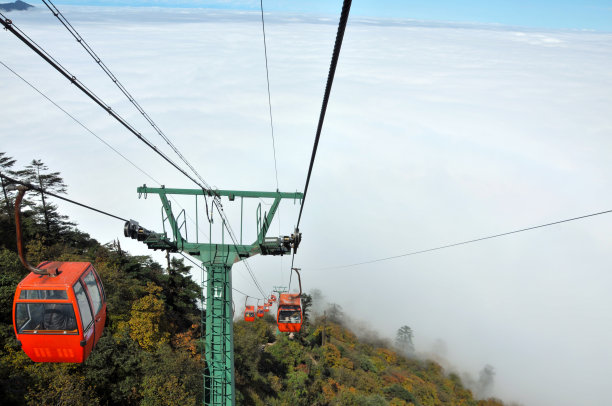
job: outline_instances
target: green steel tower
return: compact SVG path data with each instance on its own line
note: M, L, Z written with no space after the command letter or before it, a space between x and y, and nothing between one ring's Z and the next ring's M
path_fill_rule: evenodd
M269 255L284 255L296 250L302 237L297 228L291 236L265 237L282 198L302 201L304 195L298 192L292 193L223 190L184 189L150 188L145 185L137 188L138 195L158 194L162 202L164 233L155 233L140 226L137 222L130 220L125 224L124 235L144 242L151 249L185 253L200 260L207 271L205 304L206 306L205 331L204 405L235 406L233 328L232 287L232 276L231 271L233 264L256 254ZM185 215L184 209L175 217L168 195L192 195L196 197L196 219L198 218L197 207L197 196L201 195L217 199L225 197L234 202L237 196L241 199L241 219L240 240L236 241L230 231L231 242L225 243L225 229L231 230L223 219L221 243L208 242L204 243L187 241ZM257 207L257 240L251 244L242 244L243 198L273 198L274 200L268 212L261 216L261 204ZM165 230L166 220L169 224L172 236L170 238Z

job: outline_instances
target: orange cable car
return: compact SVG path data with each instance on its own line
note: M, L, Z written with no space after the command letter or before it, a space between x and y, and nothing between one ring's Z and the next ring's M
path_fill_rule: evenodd
M92 264L88 262L43 262L36 269L28 263L24 256L20 220L20 204L27 188L19 186L19 192L15 204L15 216L17 235L17 246L21 262L31 272L18 284L13 303L13 324L17 339L26 355L34 362L62 362L81 363L85 361L102 335L106 319L106 303L103 285Z
M301 292L302 294L301 280L298 268L291 268L297 273L300 287L300 293L295 294L287 293L280 293L279 298L279 302L277 312L277 323L279 331L284 332L299 332L301 328L303 320L303 316L301 304Z
M24 352L33 362L62 362L81 363L86 360L103 333L106 317L106 304L103 286L93 266L88 262L42 262L37 269L43 270L52 269L58 272L57 276L36 274L32 272L18 284L13 303L13 322L16 336Z
M266 313L270 311L270 305L268 304L266 304L262 307L264 307L264 312L266 312Z
M253 322L255 319L255 306L246 306L244 314L244 320L248 322Z
M276 302L277 298L274 294L271 294L270 299L271 302Z
M247 304L249 296L245 296L245 305L244 320L247 322L253 322L255 319L255 306L248 306Z
M264 306L259 306L258 304L257 309L256 316L259 318L263 318L264 316L265 311L264 310Z

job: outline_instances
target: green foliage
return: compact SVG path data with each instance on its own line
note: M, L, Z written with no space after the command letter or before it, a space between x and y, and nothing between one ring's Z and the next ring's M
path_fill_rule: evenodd
M67 218L57 213L56 208L36 192L29 192L22 207L23 233L29 262L36 264L43 260L78 261L92 261L104 284L107 301L107 327L90 356L83 365L33 363L19 348L12 325L12 304L16 286L27 274L16 254L14 222L11 216L15 192L5 190L3 183L0 198L0 339L0 402L4 405L116 405L197 404L202 402L202 377L203 363L196 351L199 313L196 303L200 290L181 260L172 260L170 269L165 269L147 256L132 256L122 251L117 243L103 246L86 234L72 227ZM5 154L0 153L0 172L31 182L60 193L66 189L58 173L51 172L38 160L22 171L13 171Z
M107 302L107 326L95 349L83 365L33 363L19 348L12 325L11 308L16 285L26 274L15 253L14 228L10 209L15 195L3 186L0 198L0 357L0 398L3 405L135 405L201 404L203 396L201 345L198 302L200 288L189 276L190 269L182 260L172 259L167 270L147 256L133 256L121 250L118 242L104 246L77 229L40 195L28 196L23 209L24 234L30 262L46 260L68 260L89 261L94 264L104 284ZM234 325L235 379L238 405L350 405L369 406L388 405L433 406L444 405L467 406L504 406L498 399L475 400L456 374L447 375L437 363L405 357L406 352L398 353L379 339L361 340L341 323L345 320L341 306L332 303L322 316L313 320L308 316L313 297L304 293L303 298L305 324L300 333L290 335L277 332L274 316L269 315L250 323L239 321ZM50 172L42 162L35 161L23 171L13 171L14 160L0 152L0 172L46 185L61 193L66 189L58 173ZM397 333L401 345L412 344L412 331L405 325ZM480 374L483 388L491 381L494 371L490 367ZM313 292L314 297L321 297L320 292Z
M320 317L312 321L307 333L292 336L280 333L273 339L269 339L269 332L276 327L261 320L251 323L240 321L235 324L236 369L238 397L241 405L371 405L416 406L475 406L479 404L470 391L465 389L456 374L446 375L440 365L434 362L407 358L392 349L360 341L351 331L339 324L331 321L328 312L326 317ZM322 346L321 337L324 330L326 335L326 343ZM488 400L482 402L494 402L498 400Z

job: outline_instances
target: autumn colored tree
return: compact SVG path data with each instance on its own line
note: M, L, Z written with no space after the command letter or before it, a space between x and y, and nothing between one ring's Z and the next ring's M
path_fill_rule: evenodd
M140 345L145 351L153 351L161 345L169 342L169 334L166 330L166 318L165 314L164 303L159 297L162 291L161 287L150 282L146 285L148 294L142 298L135 301L130 312L131 316L128 323L130 330L130 337Z

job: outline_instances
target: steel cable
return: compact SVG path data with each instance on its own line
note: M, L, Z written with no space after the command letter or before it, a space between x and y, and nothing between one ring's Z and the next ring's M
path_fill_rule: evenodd
M73 200L56 194L45 190L39 187L33 185L27 182L16 180L0 173L0 177L1 177L10 183L25 186L31 189L45 194L68 202L82 207L99 213L116 219L125 222L129 221L127 219L123 218L93 207Z
M41 47L18 28L4 15L0 12L0 24L23 42L80 90L120 123L124 127L175 168L193 182L204 189L202 185L187 173L140 133L130 124L99 97L94 92L90 90L65 68Z
M345 265L321 268L318 269L322 270L345 268L368 264L420 254L444 249L491 239L509 235L533 230L560 224L577 220L583 219L600 215L612 213L612 210L607 210L601 212L593 213L576 217L539 225L502 233L470 240L423 250L415 251L403 254L386 257L362 262Z
M205 183L204 179L158 126L144 110L141 106L101 59L70 23L55 5L49 0L42 0L49 9L72 35L75 39L86 51L127 98L132 104L162 138L171 148L181 160L185 163L202 183Z
M318 146L320 138L331 91L339 57L352 2L351 0L344 0L340 18L330 66L324 95L312 152L303 195L296 227L296 230L299 230L300 223L306 198ZM291 268L294 268L295 253L292 255ZM290 275L289 289L291 285L291 277Z

